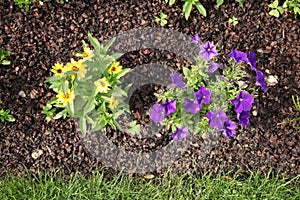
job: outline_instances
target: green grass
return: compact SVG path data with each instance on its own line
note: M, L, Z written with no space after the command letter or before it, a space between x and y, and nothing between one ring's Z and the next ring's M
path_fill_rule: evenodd
M190 176L184 178L183 176L179 177L166 175L166 178L157 178L150 180L143 178L130 177L123 175L119 175L109 180L97 172L89 179L74 175L67 181L47 175L43 174L36 176L30 175L29 178L18 178L10 176L0 180L0 200L27 199L85 199L89 200L100 199L162 199L160 200L173 199L244 199L300 199L300 175L290 180L277 176L270 178L270 174L260 176L256 174L252 174L247 178L243 180L236 175L219 175L215 177L208 175L203 175L202 178L194 178Z

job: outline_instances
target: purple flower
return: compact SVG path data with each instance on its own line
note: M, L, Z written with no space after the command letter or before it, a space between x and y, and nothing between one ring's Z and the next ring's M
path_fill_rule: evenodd
M155 103L150 111L150 118L157 124L159 123L157 122L164 120L165 118L165 107L162 105L158 103Z
M252 70L256 71L257 70L256 63L256 56L254 52L249 52L249 56L248 57L249 63L251 67Z
M243 111L248 111L252 108L252 104L254 100L254 97L250 94L245 93L244 91L240 91L236 98L231 101L234 106L234 109L236 113L241 113Z
M261 86L264 92L267 92L267 86L265 80L265 76L261 71L257 70L256 73L256 85L257 85Z
M200 106L203 102L205 104L209 104L210 102L210 98L211 92L209 90L205 90L207 89L203 86L201 86L198 91L194 93L194 96Z
M150 119L151 119L157 124L159 123L157 122L164 120L166 116L170 114L175 112L176 110L176 100L172 100L166 99L164 103L163 104L155 103L150 111Z
M167 115L171 115L170 114L175 112L176 110L176 100L172 100L166 99L164 103L161 105L163 106L165 110L165 114Z
M237 113L237 118L239 121L241 126L245 126L249 124L249 120L250 116L248 111L242 111L241 113Z
M248 63L249 61L247 57L247 54L241 51L235 50L231 50L231 51L228 55L229 57L234 59L234 63L237 64L235 63L241 62Z
M221 67L222 66L218 63L214 62L210 62L208 70L209 73L214 73L217 69Z
M184 109L185 109L190 112L194 114L196 114L202 107L202 105L199 105L196 101L195 99L191 99L185 98L184 101Z
M172 82L172 86L178 87L179 88L183 90L185 86L185 84L182 79L182 76L177 73L173 73L169 76L171 76Z
M215 111L209 112L206 116L209 120L209 126L213 128L217 128L218 131L223 129L225 121L229 120L228 119L228 118L225 113L224 110L217 110Z
M184 126L181 128L176 127L176 131L175 132L172 136L173 139L176 140L182 141L189 133L188 128L187 126Z
M211 60L211 58L218 55L217 51L216 50L216 46L212 45L208 40L205 44L201 45L200 44L200 49L199 56L207 60L207 61Z
M200 44L201 42L201 41L200 37L198 33L196 33L196 34L192 39L192 43L196 43Z
M224 126L223 130L225 134L225 137L228 138L234 136L236 134L236 130L235 130L237 126L235 122L234 122L229 119L228 120L224 122Z

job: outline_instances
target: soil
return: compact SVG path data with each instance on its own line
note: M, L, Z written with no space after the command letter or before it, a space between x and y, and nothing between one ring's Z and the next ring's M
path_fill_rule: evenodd
M232 171L267 173L271 169L275 172L294 177L300 173L300 132L293 128L297 122L278 125L278 123L298 117L300 113L296 110L292 102L292 96L300 95L300 20L294 18L293 13L286 13L278 18L269 15L270 8L267 6L273 1L246 0L244 10L235 0L227 1L220 8L216 8L215 1L201 0L207 11L207 17L201 16L194 7L190 19L186 21L182 12L182 2L178 1L171 7L165 4L164 0L129 1L113 0L70 1L64 4L54 2L42 4L32 3L28 12L14 4L12 0L8 1L0 0L0 47L11 52L7 59L11 61L10 66L0 66L0 98L3 102L2 108L11 110L11 114L16 118L15 122L0 123L0 177L4 176L7 172L19 176L27 169L32 172L45 171L59 171L67 176L76 171L88 176L97 168L109 173L116 173L114 169L106 166L95 158L88 150L72 119L64 119L47 122L41 112L42 108L55 94L44 81L52 75L51 68L56 62L66 62L82 49L82 40L88 41L87 36L88 31L101 42L121 32L141 27L161 27L153 20L161 11L168 15L168 23L164 28L177 31L191 37L198 32L203 41L213 41L217 46L222 58L225 59L230 50L235 49L247 52L252 51L257 54L257 67L268 75L273 75L278 79L278 83L269 87L267 93L260 92L257 104L257 116L251 116L250 125L238 132L236 138L227 139L223 136L217 138L212 148L206 149L207 153L203 154L205 138L195 137L185 152L170 166L175 173L209 172L214 173ZM156 63L165 63L170 68L178 70L191 64L184 59L167 51L156 49L141 49L124 54L120 61L123 66L133 68L143 64ZM162 133L150 138L138 138L116 131L108 130L108 136L115 145L124 147L128 151L142 151L147 152L165 146L172 141L169 134ZM143 123L150 122L146 112L156 100L153 94L160 86L149 84L135 91L130 101L132 115ZM159 176L168 169L161 167L152 172L155 176ZM228 23L228 19L234 16L238 18L238 24L234 26Z

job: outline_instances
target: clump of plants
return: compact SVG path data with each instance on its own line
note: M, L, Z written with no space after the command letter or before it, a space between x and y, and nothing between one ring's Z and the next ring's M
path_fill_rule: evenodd
M4 109L0 109L0 119L2 123L6 121L13 122L15 121L15 118L10 114L10 110L9 109L5 110ZM2 100L0 98L0 105L2 104Z
M120 78L130 71L130 69L124 68L116 60L122 56L121 52L110 55L106 53L115 40L113 39L105 46L101 45L98 40L89 33L88 36L89 40L93 47L91 50L83 40L83 52L76 53L78 60L71 58L70 62L65 64L61 63L56 63L52 68L53 76L49 78L46 82L50 83L50 88L52 88L56 94L44 107L42 112L46 115L47 121L60 118L73 117L79 118L80 126L82 132L85 136L86 130L86 124L88 123L92 125L92 131L96 131L108 125L115 129L123 130L116 120L120 115L129 110L128 105L123 102L124 97L126 97L129 86L124 89L124 90L117 85L120 83Z
M43 4L43 2L48 2L48 0L43 0L45 1L41 0L14 0L14 3L20 7L21 9L24 5L25 6L25 10L28 11L29 9L29 5L33 3L34 2L40 2L38 3ZM57 2L63 3L68 2L68 0L57 0Z
M182 140L190 133L198 134L202 135L207 133L218 132L223 132L226 138L235 136L238 126L248 126L250 119L250 112L253 106L254 100L258 93L258 86L262 88L264 92L267 92L267 86L265 80L265 75L256 67L256 57L254 52L249 52L248 56L245 52L237 50L232 50L228 55L230 65L226 66L216 62L218 52L215 45L208 41L203 43L197 33L193 38L193 42L199 44L200 48L199 55L196 59L196 64L191 66L191 68L183 67L183 76L175 72L170 75L173 85L161 93L156 94L158 100L153 106L150 111L150 117L155 123L165 126L167 130L173 133L172 137L176 140Z
M9 51L4 50L0 48L0 65L10 65L10 61L5 59L10 53Z
M278 17L284 13L284 9L287 9L288 12L293 12L294 14L295 20L299 14L300 16L300 0L286 0L281 7L279 4L279 2L280 1L276 0L268 6L273 9L269 12L269 14L278 18Z

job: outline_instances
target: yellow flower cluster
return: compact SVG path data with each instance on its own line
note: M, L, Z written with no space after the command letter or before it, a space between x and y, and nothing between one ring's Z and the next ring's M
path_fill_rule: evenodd
M107 80L105 76L104 78L103 78L99 80L94 82L94 83L96 86L96 95L98 92L102 93L106 93L110 90L109 87L110 85Z
M65 67L64 65L60 63L57 63L53 66L51 71L56 75L54 76L58 76L62 77L64 74L65 73L71 71L77 71L77 77L79 80L83 78L87 72L86 66L84 63L85 60L83 59L79 59L81 60L75 61L75 60L71 58L71 62L66 63ZM70 75L73 81L74 80L76 76L75 74L70 74Z
M116 74L122 71L122 67L119 62L114 61L114 62L111 63L111 66L109 70L108 71L109 74Z
M58 102L64 105L64 106L68 104L72 104L73 103L74 95L74 91L72 91L69 89L68 88L67 93L62 92L64 91L59 91L57 95L55 96L58 98Z

